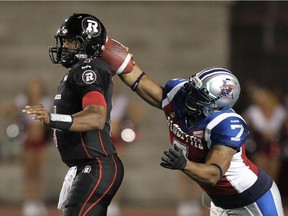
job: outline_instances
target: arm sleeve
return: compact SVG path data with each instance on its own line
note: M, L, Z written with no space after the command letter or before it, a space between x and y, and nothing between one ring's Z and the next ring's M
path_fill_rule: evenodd
M87 106L91 104L100 105L104 106L105 108L106 106L106 102L103 94L97 91L91 91L87 93L86 93L82 99L82 107L83 109Z

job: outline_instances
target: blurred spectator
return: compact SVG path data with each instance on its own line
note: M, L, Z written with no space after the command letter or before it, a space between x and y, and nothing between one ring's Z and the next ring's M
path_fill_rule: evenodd
M115 84L117 81L114 80L113 105L111 116L112 139L115 147L116 147L117 151L121 158L125 158L125 153L126 148L130 145L134 143L138 140L140 135L138 129L137 125L143 118L145 114L144 108L138 103L132 99L124 92L120 88L120 84ZM108 208L107 216L121 216L121 208L120 204L121 200L121 188L120 188Z
M252 159L256 164L270 175L277 183L278 175L281 163L281 142L283 134L282 133L285 122L287 118L287 111L275 94L271 91L267 89L259 87L253 84L249 85L247 91L250 93L251 105L248 107L243 116L247 122L247 123L250 128L250 142L247 143L247 150L250 151Z
M46 146L50 137L50 133L41 122L33 121L31 117L26 115L22 115L22 110L25 105L35 105L42 104L49 109L52 109L53 102L51 98L46 95L44 84L41 79L35 78L28 83L26 87L25 92L18 95L12 100L5 103L2 108L2 115L12 122L16 122L16 125L23 125L23 142L22 161L24 178L23 179L24 196L23 209L23 216L44 216L48 214L43 199L43 169L45 164L46 150Z

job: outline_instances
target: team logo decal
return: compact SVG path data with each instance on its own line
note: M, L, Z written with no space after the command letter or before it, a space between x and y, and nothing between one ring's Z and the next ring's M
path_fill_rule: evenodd
M68 30L63 26L57 30L56 34L61 34L59 33L63 34L67 34L68 32Z
M85 167L82 171L84 173L90 173L91 169L92 168L88 165L86 166Z
M93 19L89 18L87 18L82 21L82 26L84 30L87 34L92 36L95 37L99 35L101 31L101 27L97 21Z
M234 97L233 92L236 87L234 85L230 84L227 83L227 80L223 80L223 84L224 85L220 86L221 91L219 95L221 97L227 98L230 99L234 99Z
M54 98L56 100L60 100L61 98L61 94L56 94Z
M91 70L87 70L83 72L82 76L82 80L87 84L91 84L96 81L96 79L97 77L95 72Z

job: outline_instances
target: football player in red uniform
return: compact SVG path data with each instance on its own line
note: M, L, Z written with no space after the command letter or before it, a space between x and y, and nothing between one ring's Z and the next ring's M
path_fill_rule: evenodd
M245 141L249 134L247 125L243 118L232 109L240 94L240 85L237 78L228 70L224 68L210 68L193 75L188 79L170 79L163 88L149 78L136 64L134 70L128 74L121 74L119 78L149 104L163 110L166 116L172 146L161 159L161 166L174 170L180 170L200 185L212 200L211 205L210 215L246 215L269 216L284 216L280 194L278 188L273 179L249 160L245 153Z
M65 20L56 33L56 46L49 48L50 57L53 63L60 64L70 70L65 74L58 87L54 102L55 113L49 113L43 105L35 106L27 106L22 112L34 115L34 119L42 121L44 124L54 129L55 141L63 161L70 169L66 175L60 195L58 207L63 213L64 216L97 215L105 216L107 213L107 208L121 184L123 178L124 172L122 163L117 154L110 135L110 114L112 107L112 93L113 89L112 76L109 65L98 58L101 54L107 40L107 36L105 28L99 19L89 14L74 14Z

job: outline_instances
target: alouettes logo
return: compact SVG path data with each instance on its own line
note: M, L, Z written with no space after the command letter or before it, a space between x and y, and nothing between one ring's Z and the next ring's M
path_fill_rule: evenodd
M82 26L85 31L87 34L92 36L95 37L99 35L101 31L101 27L97 21L90 18L87 18L82 21Z
M91 70L87 70L83 72L82 77L83 82L87 84L91 84L96 81L97 77L95 72Z
M230 84L225 80L223 80L223 82L222 86L220 86L221 91L220 92L218 96L225 98L232 99L234 99L234 94L233 94L235 89L236 89L235 85L231 84Z

